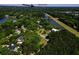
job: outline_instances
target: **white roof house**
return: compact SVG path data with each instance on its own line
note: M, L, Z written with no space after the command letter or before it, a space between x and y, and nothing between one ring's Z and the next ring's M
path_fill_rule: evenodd
M15 21L17 20L13 20L13 23L17 22Z
M14 44L11 44L11 46L14 46Z
M18 34L20 34L22 32L18 29L17 29L14 31Z
M20 41L18 42L17 43L17 44L21 44L24 43Z
M9 47L9 45L2 45L2 47Z
M59 29L52 28L52 31L55 32L59 31Z
M9 18L9 15L5 15L5 18Z
M37 23L40 23L40 21L37 21Z

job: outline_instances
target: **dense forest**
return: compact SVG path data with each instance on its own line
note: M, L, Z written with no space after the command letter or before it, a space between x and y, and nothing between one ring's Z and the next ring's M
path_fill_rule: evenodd
M67 31L63 30L65 31L56 32L52 32L48 34L48 38L50 39L46 47L45 45L45 48L41 48L41 52L37 53L43 55L70 55L79 54L79 38L76 37L72 34Z

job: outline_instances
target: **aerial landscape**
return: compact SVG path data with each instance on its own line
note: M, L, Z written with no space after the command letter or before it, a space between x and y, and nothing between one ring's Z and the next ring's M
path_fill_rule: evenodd
M77 3L76 5L74 4L69 5L63 4L57 4L59 5L55 4L0 4L0 55L79 55L79 6Z

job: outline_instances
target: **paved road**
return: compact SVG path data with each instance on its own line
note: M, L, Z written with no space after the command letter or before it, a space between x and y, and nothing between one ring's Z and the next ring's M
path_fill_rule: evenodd
M59 18L55 18L50 15L46 13L45 13L47 16L56 22L64 28L70 32L75 35L79 38L79 32L72 28L62 22L57 19Z

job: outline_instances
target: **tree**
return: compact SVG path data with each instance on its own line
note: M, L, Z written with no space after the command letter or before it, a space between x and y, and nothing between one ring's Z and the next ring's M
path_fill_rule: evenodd
M47 55L45 54L50 55L68 55L79 54L78 51L79 53L79 47L78 47L79 45L78 41L79 43L79 38L78 38L74 35L67 31L61 31L59 32L55 32L51 33L53 32L49 33L48 38L49 36L49 41L46 47L42 49L41 50L38 54L42 54L45 55L43 54Z
M33 32L27 31L24 33L24 41L22 45L22 50L23 54L29 54L37 51L38 49L38 47L37 46L40 39L40 36Z

